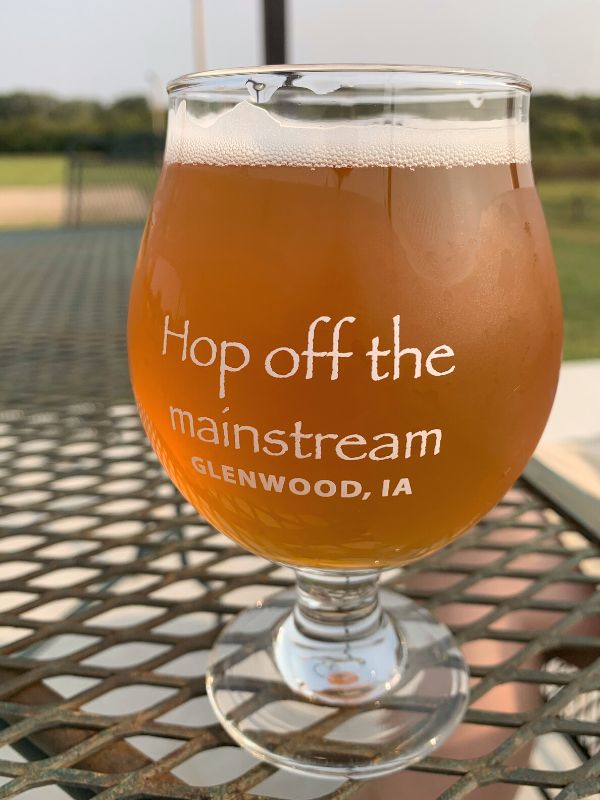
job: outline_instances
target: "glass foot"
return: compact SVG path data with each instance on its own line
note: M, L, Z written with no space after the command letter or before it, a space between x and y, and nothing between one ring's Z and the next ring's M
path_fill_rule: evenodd
M440 623L423 608L398 593L381 589L375 609L357 623L367 626L362 632L354 630L350 641L344 635L332 640L330 629L321 636L313 624L307 631L298 612L296 591L286 590L270 597L263 604L240 614L224 629L213 650L207 673L207 691L216 715L232 738L255 756L285 769L307 774L358 779L376 777L399 770L425 757L444 742L461 720L468 700L468 669L446 626Z

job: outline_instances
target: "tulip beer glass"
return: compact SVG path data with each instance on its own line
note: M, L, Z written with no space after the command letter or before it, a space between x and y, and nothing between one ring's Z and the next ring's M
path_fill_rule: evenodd
M531 170L528 127L529 83L515 75L444 68L352 66L291 66L190 75L172 82L165 161L141 247L130 300L129 351L132 381L143 424L159 459L178 489L209 522L247 550L297 571L297 587L270 596L232 621L218 639L207 673L207 690L219 719L236 740L259 757L299 772L359 778L384 774L423 757L442 742L460 721L468 696L468 672L447 628L397 591L376 589L379 573L435 552L470 527L503 496L530 458L549 415L557 380L562 337L559 293L550 245Z

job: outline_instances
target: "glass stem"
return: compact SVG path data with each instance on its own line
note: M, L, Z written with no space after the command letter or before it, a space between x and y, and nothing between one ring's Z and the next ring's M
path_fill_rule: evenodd
M297 572L297 595L293 610L274 633L274 653L276 664L283 679L294 691L314 700L333 705L356 705L373 700L392 690L401 678L405 657L405 650L401 635L389 615L381 609L377 585L380 573L375 570L348 572L299 568Z
M324 571L299 567L296 571L297 577L297 600L294 610L294 621L299 631L307 637L323 641L350 642L372 635L382 624L382 613L378 593L379 570L372 570L347 573L336 571Z

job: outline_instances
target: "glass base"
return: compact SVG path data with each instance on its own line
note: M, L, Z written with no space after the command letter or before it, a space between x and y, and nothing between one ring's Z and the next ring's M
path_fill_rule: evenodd
M243 612L224 628L213 650L207 673L207 692L217 717L234 740L258 758L285 769L313 776L371 778L397 771L425 757L444 742L460 722L468 700L468 668L447 627L409 599L389 590L380 590L376 611L369 615L370 624L362 632L332 640L330 631L306 630L298 613L296 591L286 590L268 598L261 606Z

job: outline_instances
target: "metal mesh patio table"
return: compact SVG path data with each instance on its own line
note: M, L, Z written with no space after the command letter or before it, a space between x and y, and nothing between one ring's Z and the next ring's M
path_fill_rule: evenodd
M208 653L222 625L235 613L293 582L291 571L245 553L201 519L173 488L146 441L129 389L124 332L129 281L140 234L139 227L108 227L75 230L2 233L0 240L2 334L0 344L0 677L0 797L201 798L421 797L498 799L519 788L519 797L585 798L600 794L600 596L595 592L600 573L600 512L590 501L535 462L502 502L468 534L429 558L384 575L384 582L418 600L449 623L470 664L473 697L463 725L438 752L402 774L366 784L313 780L278 771L236 748L213 716L206 696L204 674ZM261 699L279 696L278 687L261 687ZM324 731L309 729L302 734L323 742ZM336 717L327 721L327 735L335 741Z

